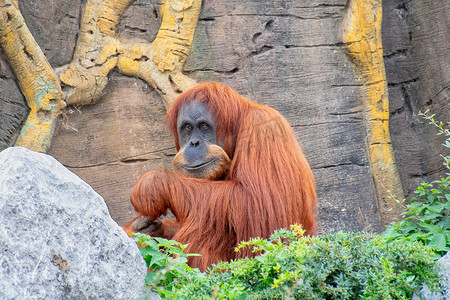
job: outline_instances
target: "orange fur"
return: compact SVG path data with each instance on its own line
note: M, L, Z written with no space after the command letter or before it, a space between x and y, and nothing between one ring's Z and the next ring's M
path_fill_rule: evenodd
M217 83L204 83L196 86L179 96L168 113L167 118L170 127L175 137L176 149L180 149L177 132L177 118L179 110L184 103L195 100L206 102L213 115L217 126L217 140L223 143L225 151L231 159L231 164L224 180L216 181L186 177L174 171L151 171L141 178L131 192L131 201L137 212L154 220L166 212L167 208L171 209L179 223L180 228L173 238L182 243L189 244L187 251L193 253L201 253L200 257L191 257L189 264L202 270L221 260L229 260L253 255L250 250L233 251L239 242L255 237L267 238L277 229L286 228L295 223L300 223L309 235L314 235L316 231L315 211L316 203L315 183L312 172L289 124L277 111L266 106L257 104L246 99L230 88Z
M147 234L151 236L160 237L168 239L172 239L178 231L180 226L178 221L176 219L158 220L155 222L146 222L142 216L137 216L130 222L126 225L122 227L129 236L134 232L139 232Z

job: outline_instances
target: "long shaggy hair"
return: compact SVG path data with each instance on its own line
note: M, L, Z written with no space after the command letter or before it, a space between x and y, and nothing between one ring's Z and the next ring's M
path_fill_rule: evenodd
M180 228L173 238L179 242L189 244L187 251L193 253L200 253L201 257L192 257L189 262L191 266L205 270L208 266L221 260L229 260L253 255L250 250L233 251L239 242L255 237L267 238L277 229L286 228L295 223L301 224L308 235L314 235L316 231L315 211L316 203L315 183L312 172L288 122L274 109L249 101L230 88L217 83L203 83L196 86L182 94L177 98L167 115L167 121L174 135L177 151L180 147L177 131L177 115L184 103L195 101L201 101L206 103L215 119L217 130L217 140L231 159L231 165L223 180L215 181L186 177L174 171L153 171L143 176L132 190L131 201L137 211L153 220L166 212L167 208L171 209L178 221Z

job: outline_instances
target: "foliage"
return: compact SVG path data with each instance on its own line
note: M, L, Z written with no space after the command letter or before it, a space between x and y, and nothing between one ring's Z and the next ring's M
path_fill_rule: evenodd
M155 290L161 295L167 294L165 293L172 288L172 283L173 279L187 274L187 272L196 273L200 273L199 269L193 269L187 265L187 257L192 256L196 256L199 254L185 254L184 250L187 246L172 240L168 240L163 238L153 237L139 233L137 234L133 234L133 238L139 247L141 253L146 263L147 263L148 271L145 284L150 289Z
M423 281L433 290L440 290L439 277L433 257L433 252L427 247L417 242L405 240L394 240L390 242L381 237L364 233L348 233L340 232L320 238L302 237L303 232L300 226L294 226L292 230L279 229L267 240L259 238L241 243L237 250L246 247L251 247L258 256L227 262L222 262L213 266L205 274L185 266L172 267L182 269L172 283L166 282L166 292L160 294L171 299L349 299L401 299L410 298L414 292L418 295Z
M450 174L446 173L447 177L428 183L422 183L415 192L416 195L411 199L411 203L406 206L406 210L402 214L406 218L398 223L392 223L382 235L390 240L400 238L419 241L431 247L440 257L450 249ZM435 121L434 115L430 115L427 110L422 116L439 129L438 135L444 134L447 137L444 146L450 149L450 130L446 128L444 123ZM450 156L442 156L444 160L444 164L449 170Z

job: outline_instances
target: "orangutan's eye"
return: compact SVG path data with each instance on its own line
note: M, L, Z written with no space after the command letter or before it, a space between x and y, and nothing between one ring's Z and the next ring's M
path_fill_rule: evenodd
M188 132L190 132L194 129L193 128L190 124L186 124L184 127L184 129Z
M204 123L200 124L200 130L205 131L209 129L210 128L208 124L207 123Z

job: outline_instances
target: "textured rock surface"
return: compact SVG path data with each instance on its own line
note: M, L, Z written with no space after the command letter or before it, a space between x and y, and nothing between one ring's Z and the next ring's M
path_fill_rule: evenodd
M18 136L20 129L28 114L29 109L28 108L24 98L19 88L15 83L14 76L6 62L3 59L0 51L0 150L1 150L13 144Z
M418 112L430 109L439 121L450 122L450 41L449 37L450 29L450 2L445 0L433 1L421 1L395 0L393 1L383 1L383 36L384 58L389 89L390 103L390 127L393 146L396 153L396 160L406 196L411 197L414 190L422 181L431 181L441 177L446 171L439 154L449 154L450 150L441 145L444 141L444 136L436 136L437 131L433 126L429 126L427 121L418 116Z
M192 47L184 72L196 81L215 80L224 82L251 99L278 109L292 125L316 176L320 207L319 214L321 229L326 232L335 229L381 229L376 200L376 193L365 147L366 130L363 122L362 85L345 53L340 37L340 28L347 0L228 0L206 0L203 4ZM161 97L141 80L112 73L103 99L94 106L68 110L68 117L61 123L49 153L86 181L105 199L112 217L122 225L135 214L128 200L130 189L140 176L151 169L170 168L175 151L173 142L163 122L165 113ZM445 150L432 128L417 117L417 111L429 108L437 112L440 120L449 121L448 97L449 87L448 23L450 11L447 0L427 1L396 0L383 2L383 42L391 103L391 126L392 140L405 192L410 195L420 181L435 179L444 173L439 155ZM57 68L71 60L82 9L86 1L31 0L19 2L27 24L52 65ZM9 119L0 118L0 149L13 142L15 133L26 116L27 109L10 73L0 59L0 115ZM136 0L124 14L116 33L122 39L153 41L161 21L158 0ZM12 103L15 109L9 108L2 103Z
M33 152L17 146L0 152L0 262L0 299L135 299L140 295L146 273L146 266L135 244L111 218L103 199L85 183L50 156Z

